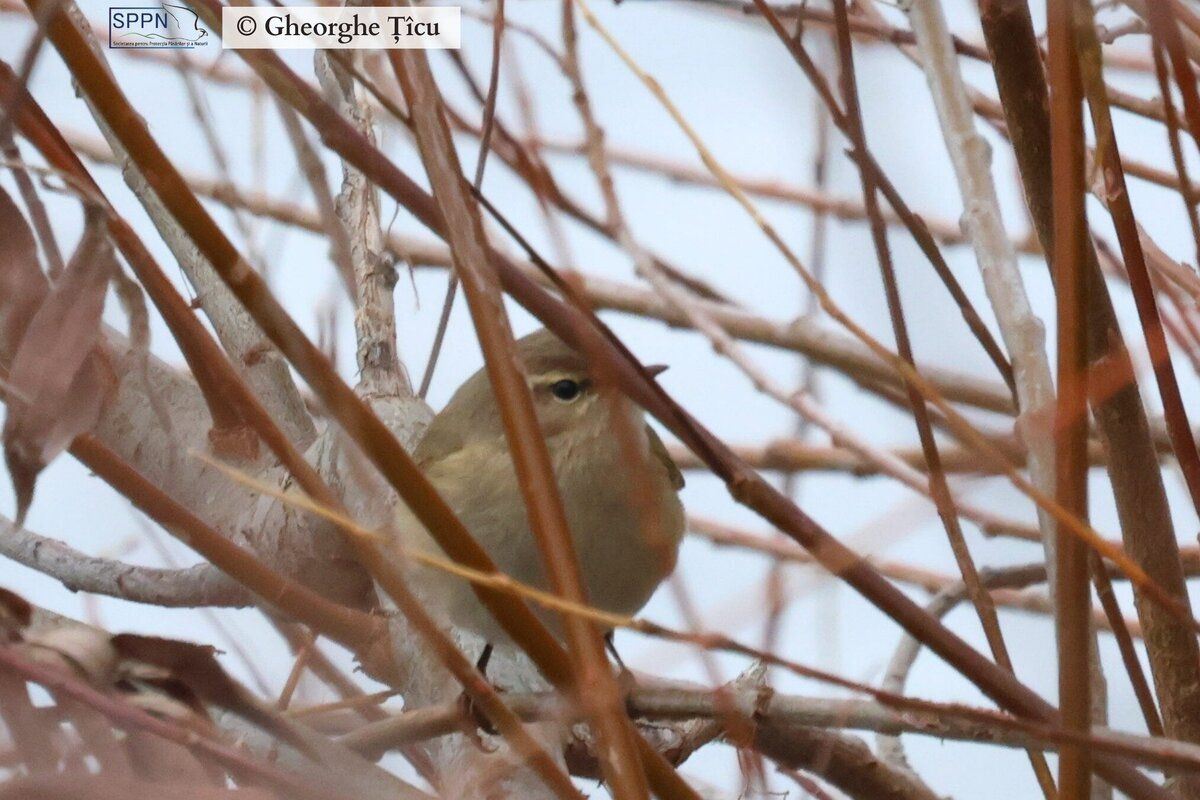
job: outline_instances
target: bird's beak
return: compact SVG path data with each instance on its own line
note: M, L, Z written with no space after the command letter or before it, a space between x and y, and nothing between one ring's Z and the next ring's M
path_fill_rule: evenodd
M645 367L646 373L651 377L656 377L664 372L668 369L668 365L650 365Z

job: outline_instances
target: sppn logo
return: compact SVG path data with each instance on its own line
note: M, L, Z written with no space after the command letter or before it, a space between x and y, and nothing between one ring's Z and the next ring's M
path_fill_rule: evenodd
M177 48L190 49L206 45L209 32L201 26L195 12L184 6L164 3L156 6L140 7L109 7L109 48Z

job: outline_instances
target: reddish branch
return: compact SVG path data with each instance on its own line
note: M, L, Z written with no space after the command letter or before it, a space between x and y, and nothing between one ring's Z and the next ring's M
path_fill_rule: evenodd
M1182 147L1178 114L1172 97L1166 57L1162 48L1154 45L1153 52L1156 79L1158 83L1164 111L1164 121L1167 131L1167 136L1176 173L1182 185L1187 185L1191 183ZM1180 195L1192 232L1197 262L1200 265L1200 220L1194 199Z
M1087 416L1086 299L1087 295L1085 191L1084 172L1085 148L1082 113L1082 89L1075 41L1073 3L1051 3L1048 7L1051 157L1053 181L1052 205L1055 236L1051 259L1057 299L1057 371L1058 395L1055 412L1055 498L1079 518L1087 518ZM1078 734L1088 733L1091 725L1091 683L1082 677L1089 674L1091 654L1088 547L1075 537L1059 537L1056 550L1057 581L1056 608L1059 695L1064 727ZM1059 754L1059 790L1064 800L1086 800L1091 794L1091 751L1085 746L1064 747Z
M930 619L921 609L744 465L718 440L644 377L632 358L590 327L590 322L547 295L505 258L489 253L506 289L565 339L579 345L581 335L609 359L622 388L705 457L739 500L748 504L815 553L830 568L970 678L1005 708L1046 720L1056 719L1056 710L941 625ZM82 86L127 141L130 152L158 185L170 209L234 286L262 326L360 442L432 532L443 533L445 548L455 557L489 569L486 559L448 512L381 425L365 410L349 405L354 398L314 364L319 355L301 340L293 341L273 297L246 272L232 246L215 229L142 126L114 84L96 68L84 45L55 19L50 34ZM330 147L351 161L432 229L445 231L431 198L349 127L267 50L240 52L278 92L314 123ZM1123 762L1106 760L1102 766L1107 778L1135 797L1165 797L1163 790ZM537 650L544 668L552 672L562 654L538 634L511 622L506 625L518 640ZM497 615L500 620L535 619L522 604L517 609L485 591L485 604L505 609ZM196 8L216 30L220 4L197 0Z
M1083 77L1097 139L1104 144L1099 155L1102 159L1104 193L1116 230L1120 247L1164 409L1164 415L1174 451L1192 500L1193 508L1200 514L1200 459L1174 370L1163 326L1125 179L1122 160L1103 83L1099 78L1100 63L1098 42L1081 27L1086 47L1081 53L1084 66ZM1156 9L1160 4L1150 3Z
M1109 468L1126 550L1163 589L1184 601L1187 595L1174 528L1154 450L1154 445L1139 391L1094 250L1086 248L1089 279L1087 316L1089 320L1087 348L1090 369L1130 376L1102 398L1092 397L1091 406L1102 441L1109 455ZM1037 39L1025 0L983 0L980 5L984 32L993 56L993 66L1030 212L1045 250L1053 252L1054 236L1048 100ZM1195 742L1197 696L1200 691L1200 652L1193 632L1174 615L1164 612L1139 591L1137 604L1167 734Z
M1167 0L1148 0L1145 4L1145 13L1148 19L1152 36L1157 44L1168 52L1176 80L1182 96L1185 115L1194 141L1200 147L1200 92L1197 88L1196 76L1191 63L1185 51L1183 37L1179 28L1175 7Z
M1096 40L1090 14L1075 23L1080 36L1082 73L1097 139L1104 144L1104 189L1117 234L1158 386L1173 447L1195 508L1200 512L1200 460L1174 371L1127 188L1125 184L1120 153L1102 82L1099 78L1100 66L1100 46ZM1200 721L1194 708L1184 709L1183 719L1175 719L1171 727L1172 734L1193 742L1200 731ZM1191 797L1200 792L1200 785L1190 780L1184 789ZM1193 686L1188 692L1194 696L1196 690Z

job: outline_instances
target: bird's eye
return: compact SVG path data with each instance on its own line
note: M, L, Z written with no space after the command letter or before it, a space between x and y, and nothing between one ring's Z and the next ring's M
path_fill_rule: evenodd
M552 394L559 400L565 402L571 402L578 398L582 390L581 384L575 380L567 379L563 379L551 384L549 388Z

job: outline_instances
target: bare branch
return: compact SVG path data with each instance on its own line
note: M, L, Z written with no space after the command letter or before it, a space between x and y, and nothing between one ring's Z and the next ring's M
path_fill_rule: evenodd
M72 592L85 592L165 607L244 607L254 603L245 588L207 562L185 569L161 569L128 564L111 559L89 556L57 540L33 533L0 516L0 554L57 580Z
M395 267L384 255L378 189L357 169L344 160L342 185L335 202L338 219L347 233L350 247L349 258L354 272L355 298L355 328L357 336L357 360L360 376L359 390L365 397L383 399L412 396L412 390L397 353L395 312L392 294L397 277ZM373 112L360 98L352 78L341 64L333 51L321 50L315 56L315 69L325 95L334 108L344 115L368 141L375 141ZM351 58L358 57L351 51L346 51Z

